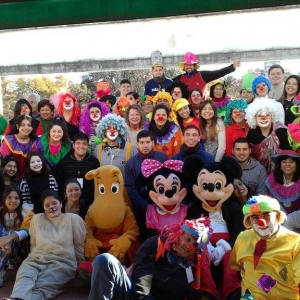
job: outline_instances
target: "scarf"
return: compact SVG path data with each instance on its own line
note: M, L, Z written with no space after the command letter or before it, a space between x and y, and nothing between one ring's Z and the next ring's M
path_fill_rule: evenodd
M181 147L182 147L183 152L187 155L193 155L197 153L200 147L200 142L199 142L193 147L188 147L188 146L184 144L183 143Z
M49 124L52 120L53 119L48 120L42 119L40 116L40 119L39 119L43 129L43 132L46 132L48 130L48 126Z

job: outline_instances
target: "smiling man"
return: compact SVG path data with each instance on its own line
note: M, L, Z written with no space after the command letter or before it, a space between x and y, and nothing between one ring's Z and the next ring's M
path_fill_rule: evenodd
M241 272L242 282L241 299L254 299L258 300L279 299L300 299L299 291L300 283L300 235L287 229L281 225L286 217L285 213L281 211L279 203L276 199L261 195L250 198L243 207L244 219L244 224L247 229L238 236L231 253L230 262L230 267Z
M88 136L84 133L80 132L74 136L73 147L73 151L62 159L59 163L55 171L55 177L57 181L59 188L60 195L64 198L64 184L66 180L72 178L76 178L80 184L83 192L83 198L89 206L94 200L94 181L85 179L85 174L89 171L100 167L99 161L95 157L88 153L89 141Z
M284 89L284 71L283 67L277 64L275 64L270 67L268 71L268 77L271 83L272 87L270 92L269 93L269 97L272 99L279 100L283 93Z

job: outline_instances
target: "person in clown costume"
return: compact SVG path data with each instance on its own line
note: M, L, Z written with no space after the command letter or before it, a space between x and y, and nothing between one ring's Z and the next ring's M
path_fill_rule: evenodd
M95 134L96 128L102 118L110 112L106 105L104 103L97 101L92 101L88 103L87 104L82 113L80 120L79 128L82 132L86 133L89 138L89 143L91 151L92 153L96 145L100 143L100 140L95 139L96 135Z
M285 213L280 210L280 204L276 199L262 195L258 195L249 199L243 207L244 221L244 226L248 229L239 234L236 240L230 256L229 266L233 269L239 271L242 277L241 286L241 295L240 299L259 300L277 299L284 300L290 299L295 300L300 299L299 289L300 283L300 235L287 229L281 225L286 217Z
M296 116L296 119L290 124L288 124L288 139L292 149L298 153L300 153L300 94L298 94L294 99L292 103L292 105L290 109L292 113Z
M126 124L123 118L112 113L110 113L103 117L97 126L96 131L96 136L100 139L101 143L94 148L93 155L99 160L100 166L107 165L113 165L117 167L121 170L123 176L125 179L125 165L128 160L137 153L136 148L126 141L127 133Z
M64 93L60 95L59 96L59 100L58 104L57 113L59 116L63 117L66 122L68 133L68 135L72 142L74 136L78 133L79 133L79 129L78 124L79 126L80 109L76 97L71 93Z
M279 153L283 150L291 150L287 136L287 129L285 125L279 121L280 119L280 111L278 111L275 102L267 98L257 99L246 108L246 119L249 126L251 128L248 132L246 137L250 145L251 151L251 156L260 162L266 169L268 174L272 171L273 167L271 157Z

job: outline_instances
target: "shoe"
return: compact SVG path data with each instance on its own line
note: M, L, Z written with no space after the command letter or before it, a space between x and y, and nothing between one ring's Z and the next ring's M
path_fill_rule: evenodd
M0 287L2 287L5 279L6 279L6 273L5 269L1 269L0 272Z

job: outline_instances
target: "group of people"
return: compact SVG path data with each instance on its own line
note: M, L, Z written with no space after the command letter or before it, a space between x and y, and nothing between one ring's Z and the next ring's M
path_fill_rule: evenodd
M226 92L226 82L220 78L233 71L240 65L237 61L225 68L214 71L198 71L200 66L196 55L188 52L179 66L184 73L172 80L165 77L161 53L155 50L152 54L152 78L145 84L145 96L140 96L131 90L131 82L125 78L120 84L120 97L113 96L107 83L99 82L91 99L79 99L71 93L63 93L49 100L41 100L35 92L16 102L13 118L7 122L4 117L0 117L0 128L2 132L0 187L2 202L0 213L0 288L6 278L6 268L8 264L20 265L13 291L9 299L51 299L63 291L70 280L75 277L77 263L85 261L84 244L86 237L85 218L95 196L95 183L85 177L88 172L106 165L115 165L124 177L124 200L131 209L139 230L139 247L132 266L122 266L120 261L110 253L97 256L93 264L89 300L104 299L220 299L210 264L218 265L223 261L224 276L232 276L232 286L223 291L223 299L300 299L298 288L300 276L297 266L299 258L299 235L280 226L284 221L287 227L295 231L299 230L300 206L300 154L298 137L300 78L293 74L283 81L284 69L276 64L269 69L268 77L246 74L243 78L239 99L231 99ZM199 185L207 193L216 189L226 192L227 209L237 213L235 222L218 203L219 199L202 199ZM197 163L197 157L205 168L198 173L186 171L192 165ZM221 229L221 240L209 242L211 235ZM198 205L206 211L206 217L192 209ZM214 183L208 183L207 177L216 179ZM206 177L203 182L195 184L202 176ZM276 267L272 266L271 260L276 260ZM209 86L209 98L205 95ZM225 176L227 184L221 183ZM255 250L258 243L261 250Z

